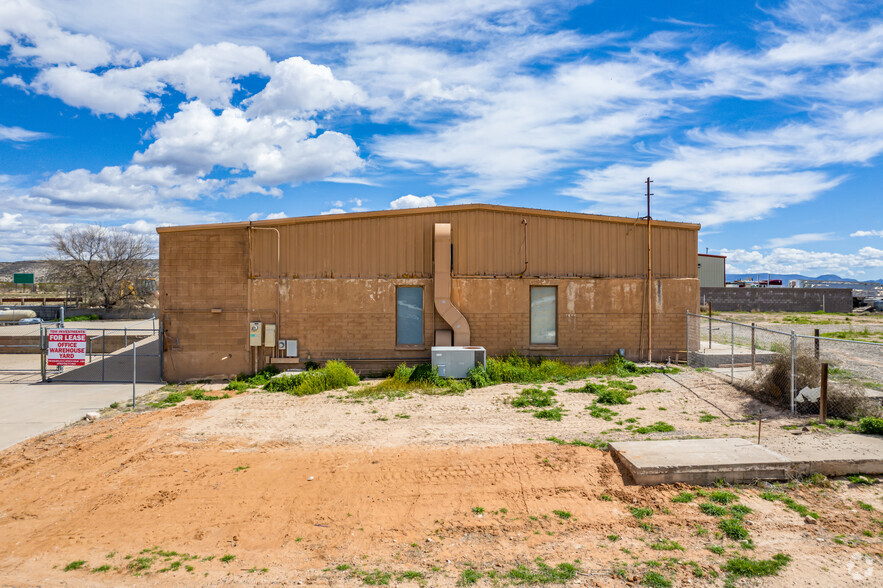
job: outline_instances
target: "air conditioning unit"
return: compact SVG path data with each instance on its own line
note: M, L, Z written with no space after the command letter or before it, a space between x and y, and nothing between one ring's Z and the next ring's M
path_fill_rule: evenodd
M486 349L479 346L441 346L431 348L432 364L438 370L438 374L442 377L460 379L466 378L470 369L478 365L486 366Z

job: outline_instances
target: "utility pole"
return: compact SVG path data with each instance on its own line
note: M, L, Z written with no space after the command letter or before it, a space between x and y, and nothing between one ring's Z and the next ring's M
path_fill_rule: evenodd
M648 267L647 274L647 294L648 316L648 362L652 362L652 312L653 308L652 299L652 261L651 230L650 197L651 197L650 186L652 181L649 177L646 179L647 215Z

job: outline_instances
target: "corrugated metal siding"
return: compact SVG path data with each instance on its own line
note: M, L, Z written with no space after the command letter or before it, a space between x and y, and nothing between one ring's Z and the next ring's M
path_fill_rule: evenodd
M646 224L640 220L633 224L592 219L563 218L489 210L441 210L436 214L421 214L349 219L345 218L279 225L281 251L280 268L282 275L304 278L357 278L432 277L432 229L435 222L452 223L454 276L519 276L524 270L525 249L523 220L527 221L527 277L569 276L600 277L640 277L646 275L647 255ZM653 226L653 277L697 277L697 229L691 227ZM268 230L254 230L252 275L270 277L276 275L276 232Z

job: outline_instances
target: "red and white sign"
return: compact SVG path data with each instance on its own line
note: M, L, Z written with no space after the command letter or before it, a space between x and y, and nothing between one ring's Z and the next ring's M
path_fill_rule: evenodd
M87 336L85 330L79 329L48 329L48 345L47 366L80 366L85 365L86 345Z

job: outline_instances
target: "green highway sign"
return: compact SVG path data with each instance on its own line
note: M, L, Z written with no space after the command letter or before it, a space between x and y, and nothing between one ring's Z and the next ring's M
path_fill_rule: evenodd
M13 284L34 284L34 273L14 273L13 276Z

